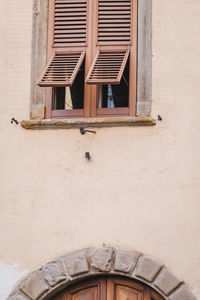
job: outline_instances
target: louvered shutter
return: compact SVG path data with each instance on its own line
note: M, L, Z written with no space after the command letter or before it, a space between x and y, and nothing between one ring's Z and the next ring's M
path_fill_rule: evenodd
M71 52L71 48L78 49L76 48L82 46L82 47L86 46L87 32L87 10L88 0L52 0L54 5L54 15L53 13L54 20L49 20L53 22L52 30L53 37L52 42L53 40L52 51L53 55L50 59L39 81L38 85L42 87L58 87L71 86L73 83L84 59L85 55L85 51L77 51L75 54L75 51ZM68 49L70 46L70 52Z
M125 44L129 44L131 41L131 0L99 0L98 9L98 45Z
M54 33L54 46L57 47L63 46L67 46L72 45L70 46L85 45L86 43L86 38L87 16L87 0L55 0L55 10Z
M55 54L51 59L45 70L43 75L42 75L40 80L39 83L40 86L70 86L72 85L79 70L83 61L85 55L85 51L81 53L73 54L70 53L66 54Z
M91 84L120 84L120 83L130 52L128 48L131 46L132 30L132 1L136 0L98 0L98 20L97 24L98 28L97 33L97 44L99 49L93 62L86 79L86 83ZM114 51L114 45L118 46L122 46L127 49L123 51ZM107 52L101 49L107 46Z
M120 52L106 52L100 53L102 52L97 52L97 54L95 58L92 66L88 75L86 79L87 84L99 84L97 83L106 84L119 84L125 68L128 58L129 54L129 50L126 51Z

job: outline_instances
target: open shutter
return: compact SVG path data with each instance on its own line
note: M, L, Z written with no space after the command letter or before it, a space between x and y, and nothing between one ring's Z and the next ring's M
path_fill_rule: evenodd
M98 45L126 44L130 44L131 40L131 0L99 0L98 9Z
M39 86L54 87L54 86L59 87L66 86L70 86L72 85L79 70L84 59L85 53L86 52L81 52L83 53L70 53L66 54L60 53L55 54L51 59L44 72L42 75L38 84Z
M87 10L88 0L51 0L51 6L49 9L52 17L50 20L50 27L49 32L53 34L52 39L51 52L54 53L47 65L39 81L38 85L42 87L59 87L70 86L72 85L81 66L84 60L85 52L81 52L81 50L77 50L79 46L86 46L87 26ZM70 51L73 47L73 52Z
M54 36L54 47L67 46L77 46L86 44L86 38L87 16L87 0L55 0Z
M91 84L119 84L121 80L124 71L129 55L129 50L125 51L117 52L97 52L97 54L91 67L87 77L86 79L86 83Z
M131 44L132 28L132 6L133 0L98 0L98 22L97 39L98 51L96 56L90 69L86 79L86 83L91 84L120 84L121 79L129 56ZM115 45L119 47L117 49L123 45L123 51L120 50L118 51L114 49Z

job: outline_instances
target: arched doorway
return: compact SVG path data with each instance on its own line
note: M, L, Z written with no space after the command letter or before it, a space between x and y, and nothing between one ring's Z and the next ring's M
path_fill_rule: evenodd
M103 298L103 300L160 300L162 299L169 300L196 300L184 282L181 281L171 272L164 265L141 253L135 252L131 252L120 250L110 247L103 248L87 248L71 252L63 256L56 258L39 269L27 275L15 288L11 293L7 300L93 300L88 296L81 298L79 296L75 297L76 293L72 293L72 295L66 294L63 299L55 298L61 296L60 291L67 292L79 282L96 278L108 278L110 281L119 278L125 281L130 280L131 286L124 287L124 291L130 291L130 295L124 298L122 292L120 298ZM115 291L110 294L122 291L118 288L114 290L118 285L115 283L113 289L109 287L108 282L105 283L106 291L110 290ZM137 285L135 296L130 296L136 286ZM93 299L95 300L102 300L98 297Z
M50 299L53 300L165 300L149 287L145 285L129 279L120 277L107 277L101 278L101 277L95 279L84 281L62 291L55 296Z

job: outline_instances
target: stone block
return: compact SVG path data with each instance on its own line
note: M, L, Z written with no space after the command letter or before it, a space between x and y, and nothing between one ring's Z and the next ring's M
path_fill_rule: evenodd
M96 271L103 272L107 272L111 271L112 261L113 252L113 248L106 247L104 248L95 248L90 250L89 255L90 264L91 268L95 270Z
M43 104L40 104L32 106L32 109L30 115L31 119L43 119L45 114L45 105Z
M58 261L54 261L47 264L42 268L42 272L44 277L49 284L49 285L53 286L66 279L67 279L67 275L66 274L63 266L61 262L57 260Z
M151 112L152 101L138 101L137 104L137 116L150 116Z
M25 296L25 295L20 292L17 293L13 295L8 297L7 300L29 300L29 298Z
M185 285L183 285L173 293L169 298L169 300L195 300L195 298L189 290Z
M136 265L137 262L139 257L139 253L134 252L132 253L127 251L117 250L116 253L114 265L114 271L116 271L126 273L131 273Z
M171 291L172 292L181 282L166 268L163 268L159 274L158 275L154 283L154 285L162 291L165 295L169 295Z
M157 262L146 256L141 256L139 259L136 269L136 273L135 271L136 276L140 277L148 281L148 282L152 282L159 271L161 269L162 265Z
M36 300L41 296L47 291L48 291L49 287L47 283L42 275L40 271L36 271L32 273L27 277L27 278L22 284L21 288L25 294L26 294L32 299Z
M71 252L71 253L61 258L70 276L75 276L83 274L89 272L88 264L87 262L86 249L83 249L83 250Z

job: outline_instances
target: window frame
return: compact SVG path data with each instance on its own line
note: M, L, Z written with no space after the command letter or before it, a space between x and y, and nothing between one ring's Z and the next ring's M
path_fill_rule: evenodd
M51 110L48 101L51 101L51 92L49 88L39 90L40 88L36 86L36 84L44 69L51 53L50 51L46 56L46 49L48 45L48 38L53 38L53 34L48 29L47 20L48 22L49 5L48 7L49 0L34 0L33 19L33 32L32 55L32 82L31 105L30 119L43 119L66 118L66 112L59 111L59 116L55 114L51 114ZM137 92L135 92L135 100L131 102L132 107L129 116L149 116L151 111L152 69L152 65L151 61L152 57L152 7L152 0L138 0L138 26L137 30L138 34L138 39L136 45L138 50L137 63L137 80L132 86ZM96 113L96 101L89 103L88 99L85 99L85 114L74 112L74 117L79 118L83 117L108 116L115 116L109 113L109 109L103 109L101 114ZM90 36L97 39L97 34L92 28L88 28L88 36ZM96 99L97 91L94 87L90 92ZM93 59L91 52L87 56L92 58L87 62L90 67ZM120 108L116 108L116 114L123 116L123 113L118 114L118 110L123 110ZM45 100L45 93L46 94L47 104ZM127 115L126 109L124 115ZM78 50L82 50L80 46ZM47 31L49 35L47 38ZM87 73L88 68L86 68Z

